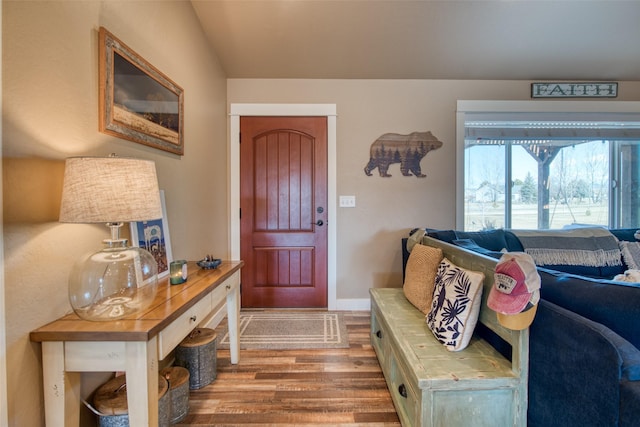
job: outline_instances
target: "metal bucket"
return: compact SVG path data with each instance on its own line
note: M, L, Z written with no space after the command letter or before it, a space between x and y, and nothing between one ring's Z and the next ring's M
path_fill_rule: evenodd
M98 415L98 427L129 427L129 421L127 401L126 376L122 375L116 377L99 387L96 392L93 400L96 414ZM158 423L159 427L169 427L169 414L170 410L169 395L169 385L166 379L159 375L158 378Z
M215 380L217 373L216 371L217 367L216 355L217 345L217 335L213 329L203 328L197 328L179 344L176 349L175 356L175 364L188 369L190 375L189 380L189 389L199 389L209 384Z
M169 386L170 406L170 420L173 425L184 419L188 413L189 407L189 372L186 368L175 366L163 369L160 373L168 382Z

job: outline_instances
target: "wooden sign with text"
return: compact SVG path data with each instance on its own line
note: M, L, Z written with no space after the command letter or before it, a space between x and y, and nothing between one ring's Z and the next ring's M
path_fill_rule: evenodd
M613 98L617 97L617 90L618 84L615 82L577 82L573 83L569 82L550 82L546 83L532 83L531 90L531 98L579 98L583 97L600 98Z

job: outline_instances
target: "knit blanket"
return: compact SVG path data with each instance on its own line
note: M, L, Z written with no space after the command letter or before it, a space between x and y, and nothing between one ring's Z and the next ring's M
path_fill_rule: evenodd
M536 264L540 266L549 265L576 265L594 267L617 266L622 264L620 251L617 238L607 230L601 227L582 227L578 228L555 230L512 230L522 243L525 252L532 256Z

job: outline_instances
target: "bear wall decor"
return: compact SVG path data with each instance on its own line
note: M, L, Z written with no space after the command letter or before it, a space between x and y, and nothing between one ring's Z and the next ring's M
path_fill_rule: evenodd
M428 131L426 132L413 132L407 135L392 133L387 133L382 135L371 144L370 151L370 160L363 170L367 176L371 176L373 171L377 166L380 177L392 177L388 172L389 165L396 163L400 163L400 169L403 176L410 176L414 175L420 178L427 177L422 173L420 163L428 152L439 148L444 144Z

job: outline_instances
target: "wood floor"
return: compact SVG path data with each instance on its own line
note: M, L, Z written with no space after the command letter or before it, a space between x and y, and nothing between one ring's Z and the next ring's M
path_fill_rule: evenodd
M213 383L201 389L190 392L189 413L177 426L379 426L400 426L390 395L369 338L369 312L345 312L344 316L348 329L350 348L319 350L241 350L239 365L230 365L229 350L217 350L217 378Z

